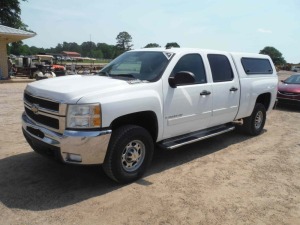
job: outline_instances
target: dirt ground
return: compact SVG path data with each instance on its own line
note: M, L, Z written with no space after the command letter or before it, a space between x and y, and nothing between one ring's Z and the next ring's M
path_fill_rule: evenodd
M21 132L22 94L26 84L22 83L8 83L0 85L0 224L150 224L271 224L300 224L300 108L282 106L268 114L264 131L262 135L255 137L246 136L235 131L196 143L171 151L164 151L157 149L151 166L143 179L128 185L118 185L107 178L101 168L96 166L87 167L64 165L52 161L34 153L24 139ZM279 79L286 77L288 73L279 72Z

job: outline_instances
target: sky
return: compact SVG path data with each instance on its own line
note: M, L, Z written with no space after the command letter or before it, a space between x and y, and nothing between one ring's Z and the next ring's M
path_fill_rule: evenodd
M257 53L265 47L270 46L274 47L281 52L288 63L300 63L300 20L298 15L300 11L300 0L194 0L87 0L29 0L25 2L21 1L21 20L33 31L38 34L34 37L23 41L26 45L46 48L56 47L58 43L69 42L75 42L79 44L86 41L115 45L117 36L120 32L127 31L132 37L133 49L142 48L149 43L156 43L163 47L170 42L176 42L182 47L211 49L235 52L246 52Z

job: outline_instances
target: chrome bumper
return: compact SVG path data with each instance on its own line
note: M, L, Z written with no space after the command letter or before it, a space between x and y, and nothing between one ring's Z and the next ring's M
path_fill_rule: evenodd
M47 150L56 149L62 161L66 163L81 164L100 164L104 162L105 157L109 142L112 130L90 131L79 131L65 130L63 134L60 134L40 126L33 121L29 119L24 112L22 115L22 124L24 135L26 139L32 147L40 148L39 149L40 152L44 150L39 146L47 146Z

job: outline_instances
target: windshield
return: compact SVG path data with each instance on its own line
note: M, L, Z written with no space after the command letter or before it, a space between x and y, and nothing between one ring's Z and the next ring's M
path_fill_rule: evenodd
M139 51L140 52L128 52L124 53L120 56L114 60L102 69L98 74L102 76L108 76L119 79L135 79L144 80L152 82L158 80L162 74L166 67L170 59L162 52L151 52L147 51L143 52Z
M300 74L298 75L293 75L288 78L285 80L284 79L284 83L291 84L300 84Z

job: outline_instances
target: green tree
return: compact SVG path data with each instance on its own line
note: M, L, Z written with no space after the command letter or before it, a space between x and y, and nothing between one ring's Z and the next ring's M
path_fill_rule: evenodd
M276 66L286 64L286 62L283 56L282 57L282 53L275 48L270 46L268 46L258 52L261 54L269 55L271 58L273 62Z
M121 53L127 51L132 49L130 48L134 45L132 43L131 45L132 39L132 38L130 34L125 31L121 32L120 32L116 38L117 42L116 46L118 50L120 50Z
M41 53L48 52L52 52L44 49L45 48L40 48L33 46L32 46L28 49L30 49L30 53L31 55L35 55ZM55 52L55 51L56 50L52 51Z
M81 50L81 45L80 47L77 43L73 42L63 42L63 44L61 44L57 45L56 49L57 51L55 52L59 53L63 51L67 51L80 52Z
M159 44L155 43L151 43L147 44L144 48L150 48L161 47Z
M68 51L79 52L81 51L81 47L76 43L75 42L72 42L68 43Z
M1 0L0 3L0 24L2 25L24 30L33 32L32 31L28 29L28 26L22 22L20 15L21 15L20 1L18 0ZM9 54L10 53L20 55L22 50L22 46L23 42L21 41L19 42L15 42L9 45L7 49ZM26 0L20 0L23 1L28 1Z
M18 29L28 30L27 29L28 26L22 22L20 17L21 11L20 4L19 0L1 0L0 3L0 24ZM23 1L27 1L25 0L20 0Z
M58 45L55 47L55 53L61 53L63 50L63 45L59 43L60 44L56 44Z
M95 49L93 51L92 49L91 56L93 58L99 58L97 59L102 58L103 58L103 54L101 50Z
M168 48L175 47L180 48L180 46L175 42L169 42L171 43L167 43L165 47Z
M103 58L106 59L111 59L115 57L116 47L113 45L109 45L105 43L97 43L97 50L101 50L101 51L103 54Z
M81 52L82 56L85 56L92 57L92 51L96 49L96 44L94 42L88 41L87 42L83 42L81 45Z

